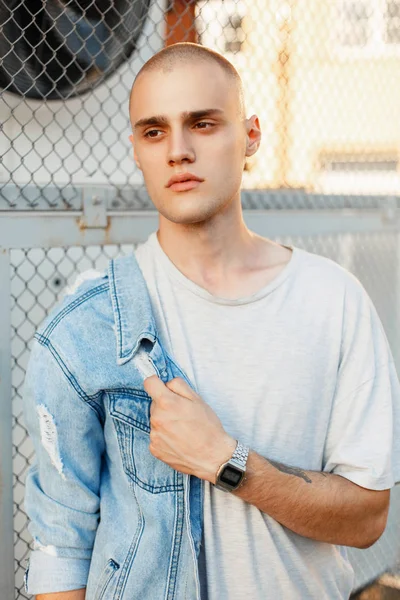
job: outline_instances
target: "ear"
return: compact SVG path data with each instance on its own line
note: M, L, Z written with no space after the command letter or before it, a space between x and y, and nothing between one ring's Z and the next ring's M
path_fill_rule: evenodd
M254 115L246 120L246 156L252 156L258 150L261 140L261 131L258 116Z
M141 170L141 167L137 155L134 144L134 139L132 133L129 137L129 139L132 145L134 157L135 162L138 168Z

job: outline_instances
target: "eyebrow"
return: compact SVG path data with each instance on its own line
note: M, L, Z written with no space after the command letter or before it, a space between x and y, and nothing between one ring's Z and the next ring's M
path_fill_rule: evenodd
M186 111L181 114L181 118L185 121L194 120L202 118L209 117L213 115L223 114L224 111L222 109L214 108L209 108L211 109L206 109L194 111ZM169 122L167 117L163 115L158 115L140 119L134 123L133 128L134 129L142 128L147 126L164 125L168 125Z

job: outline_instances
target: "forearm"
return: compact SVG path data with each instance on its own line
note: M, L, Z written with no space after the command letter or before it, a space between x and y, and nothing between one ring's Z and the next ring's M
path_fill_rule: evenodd
M289 529L302 536L325 542L362 548L368 547L379 538L386 524L388 492L367 490L338 475L303 470L289 467L266 459L254 452L249 453L246 481L234 494L255 506Z
M81 589L64 592L58 592L52 593L40 594L36 596L36 600L85 600L86 588L81 588Z

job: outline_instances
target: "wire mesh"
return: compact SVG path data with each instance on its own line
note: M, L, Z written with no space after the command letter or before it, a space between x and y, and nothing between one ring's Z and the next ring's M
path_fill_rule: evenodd
M23 588L23 576L31 542L27 527L27 518L24 509L24 484L26 471L33 458L33 449L25 428L22 410L22 387L33 334L39 324L48 312L61 298L66 287L72 283L80 272L90 269L104 270L109 259L117 255L133 251L134 245L101 246L17 250L11 250L12 335L13 435L14 511L16 600L29 598ZM399 344L400 326L399 304L397 300L400 275L399 237L397 233L373 234L345 234L325 236L295 237L281 237L278 241L285 244L291 244L325 256L338 262L361 279L376 306L395 354L396 363L400 366ZM352 558L356 573L356 583L358 587L400 560L400 522L398 515L400 509L399 494L397 494L397 502L393 504L393 512L384 537L365 554L353 550Z
M236 66L244 81L248 114L257 113L264 133L259 151L248 159L243 176L244 189L291 189L324 194L381 195L399 196L400 101L400 0L181 0L115 0L18 0L11 3L0 0L0 49L3 60L0 69L0 117L2 124L0 182L4 185L0 197L0 208L13 208L15 203L7 188L12 184L27 208L36 208L38 199L45 199L48 208L57 208L54 193L45 193L55 188L63 210L76 207L82 185L106 185L114 187L119 204L129 208L129 193L117 193L132 186L144 187L142 177L132 159L129 139L128 94L135 75L146 60L165 45L181 41L197 41L222 53ZM149 200L144 192L135 208L148 207Z

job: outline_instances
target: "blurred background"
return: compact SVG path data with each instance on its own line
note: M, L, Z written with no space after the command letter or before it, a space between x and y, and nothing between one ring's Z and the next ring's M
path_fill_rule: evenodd
M110 257L131 251L157 227L157 217L131 156L128 96L135 74L152 55L166 45L182 41L197 42L220 52L236 66L244 81L248 114L258 114L264 136L260 149L245 165L242 199L245 219L251 229L265 236L330 257L354 273L365 286L380 314L398 367L400 367L400 0L0 0L0 422L0 600L30 598L23 590L23 575L31 541L23 505L25 472L34 457L21 412L23 382L33 332L78 273L91 268L104 269ZM385 572L395 573L400 559L400 495L398 486L392 493L392 505L387 530L379 542L366 551L350 550L356 575L355 592Z

